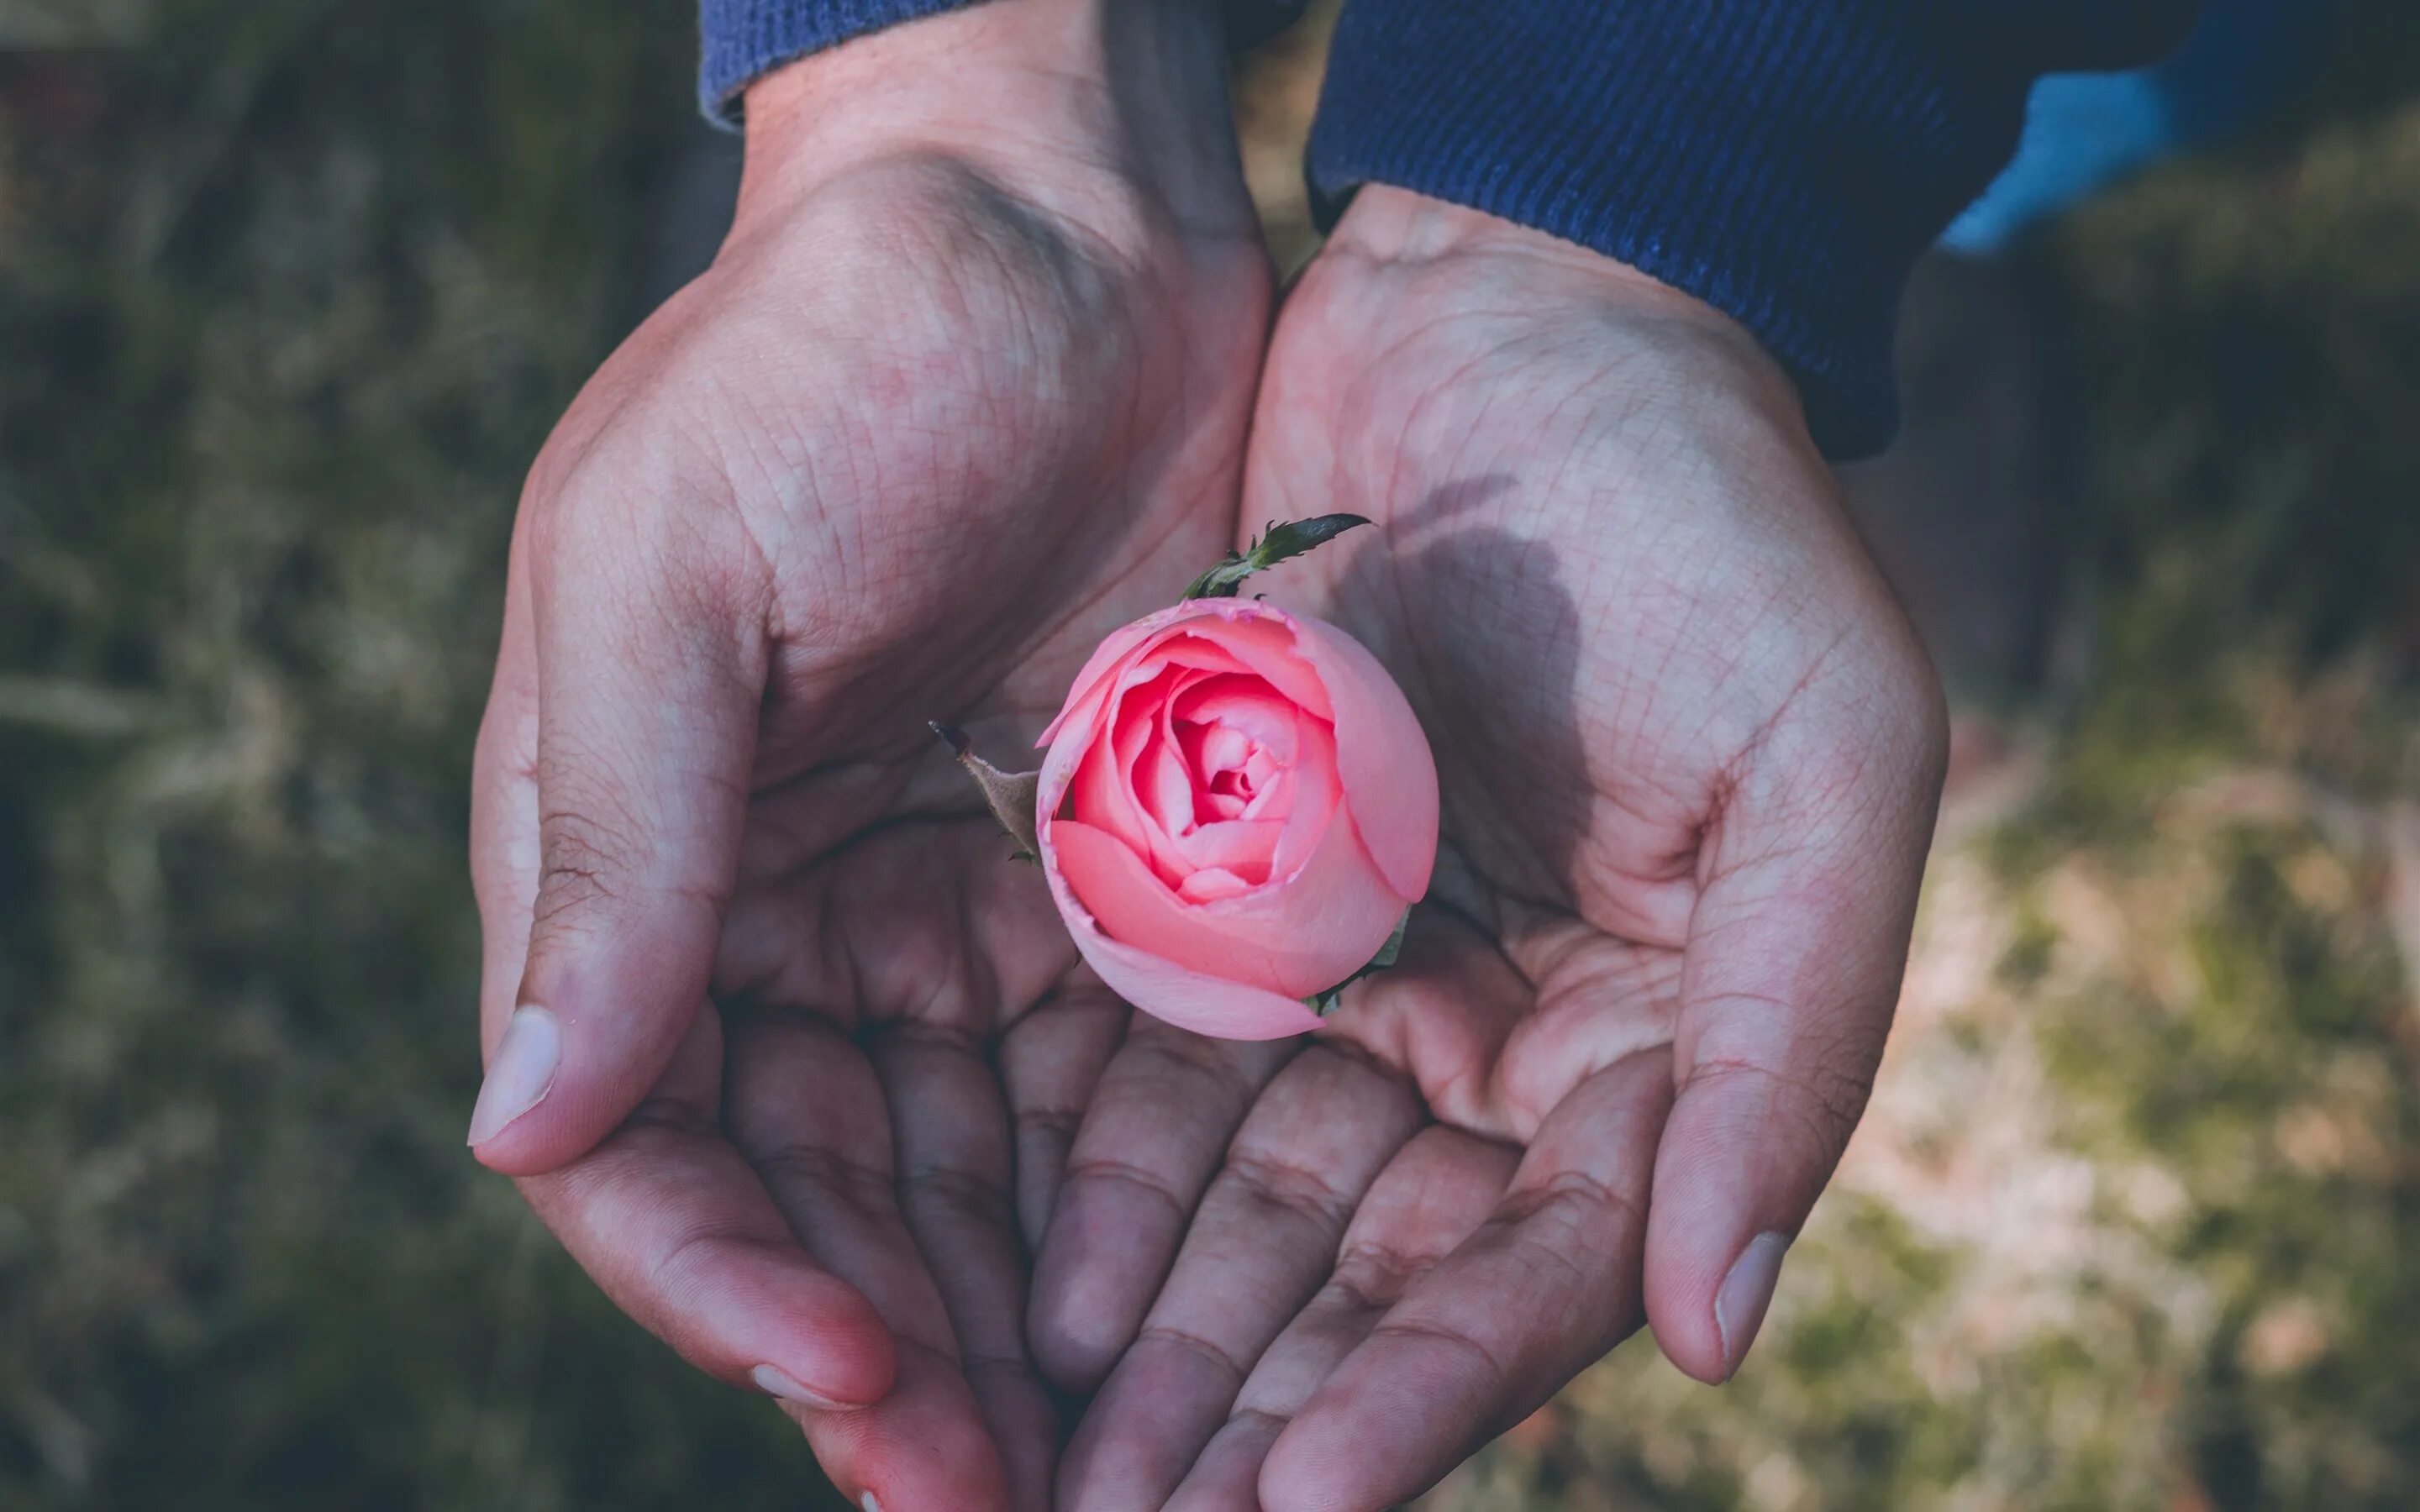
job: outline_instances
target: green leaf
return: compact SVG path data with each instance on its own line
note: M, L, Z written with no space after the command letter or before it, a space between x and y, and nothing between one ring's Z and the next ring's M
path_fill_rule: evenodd
M1242 552L1229 551L1223 560L1195 579L1182 595L1182 599L1236 597L1243 581L1253 574L1307 552L1354 528L1372 523L1364 517L1342 513L1271 525Z
M1399 957L1406 933L1411 912L1408 907L1397 923L1386 943L1357 975L1364 975L1392 966Z
M995 817L1018 846L1017 858L1039 862L1036 812L1040 772L1010 773L996 767L972 752L970 739L962 729L936 721L929 727L948 746L977 784Z

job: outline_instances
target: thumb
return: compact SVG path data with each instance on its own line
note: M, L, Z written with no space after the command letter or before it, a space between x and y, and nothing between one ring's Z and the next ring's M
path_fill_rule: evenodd
M531 519L527 542L536 700L537 878L526 955L512 1010L492 1041L468 1141L482 1163L514 1176L550 1172L591 1149L628 1117L659 1077L705 1002L725 907L734 885L766 673L766 590L752 548L709 519L664 520L660 512L566 507L561 500Z
M1698 1380L1719 1383L1737 1371L1771 1301L1785 1253L1830 1177L1863 1110L1892 1017L1942 775L1939 707L1910 696L1903 718L1878 717L1871 702L1823 729L1778 730L1709 832L1712 866L1692 920L1683 969L1674 1071L1680 1087L1658 1149L1647 1238L1645 1296L1649 1319L1667 1358Z

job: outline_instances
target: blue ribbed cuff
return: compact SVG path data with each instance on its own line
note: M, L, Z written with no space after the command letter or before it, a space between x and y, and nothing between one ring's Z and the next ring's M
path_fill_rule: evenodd
M698 85L700 104L709 119L727 126L737 122L739 95L749 83L780 65L856 37L904 22L964 7L975 0L700 0L701 59Z
M2030 7L1974 0L1348 0L1339 28L1308 161L1315 196L1331 208L1357 184L1376 180L1502 216L1610 255L1722 310L1753 332L1799 381L1813 435L1829 454L1846 458L1880 450L1897 424L1891 347L1898 296L1916 257L2008 159L2018 135L2029 79L2046 68L2108 67L2176 39L2194 8L2183 0L2046 0Z
M740 94L754 79L784 63L857 37L904 22L978 3L974 0L700 0L701 59L698 85L700 106L710 121L726 127L738 124ZM1303 0L1228 0L1224 11L1231 40L1239 46L1260 41L1293 22Z

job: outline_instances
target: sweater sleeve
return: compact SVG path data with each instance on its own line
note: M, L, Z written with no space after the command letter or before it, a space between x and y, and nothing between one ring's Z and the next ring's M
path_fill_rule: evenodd
M710 121L726 126L737 124L741 93L754 79L787 62L860 36L915 19L964 8L977 0L700 0L701 56L698 87L701 107ZM1241 46L1283 27L1300 8L1300 0L1226 0L1222 9L1231 39Z
M1878 451L1897 425L1890 344L1900 290L1916 259L2013 152L2030 83L2041 72L2117 68L2147 60L2180 39L2196 7L2193 0L1348 0L1339 24L1308 161L1315 199L1331 213L1356 185L1375 180L1487 211L1604 253L1710 302L1752 331L1798 380L1816 440L1838 457Z
M972 0L699 0L701 52L698 85L700 103L709 119L728 126L737 119L739 96L750 82L784 63L856 37L921 17L961 8Z

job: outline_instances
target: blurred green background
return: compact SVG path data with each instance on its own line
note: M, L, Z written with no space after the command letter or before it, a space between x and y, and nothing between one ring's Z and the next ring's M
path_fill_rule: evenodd
M733 157L694 120L689 0L0 2L0 1508L748 1508L829 1504L803 1447L770 1407L697 1379L610 1308L460 1144L473 1090L475 933L462 859L468 754L499 611L504 548L520 474L579 381L706 246ZM1435 1508L2410 1508L2420 1502L2420 40L2404 0L2356 5L2312 77L2252 138L2146 176L2036 238L2008 266L2075 427L2050 675L1962 703L1960 764L1890 1058L1868 1124L1798 1250L1755 1361L1727 1391L1690 1386L1637 1340L1440 1489ZM1316 26L1252 60L1241 91L1252 177L1285 248L1304 241L1294 160L1317 72Z

